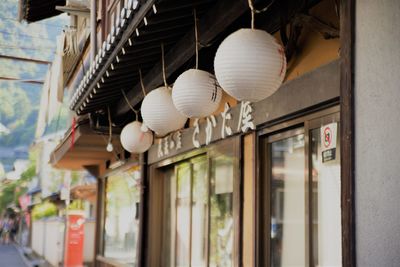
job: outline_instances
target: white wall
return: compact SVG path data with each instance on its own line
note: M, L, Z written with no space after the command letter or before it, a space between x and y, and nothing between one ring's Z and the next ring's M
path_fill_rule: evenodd
M356 0L356 36L355 51L356 55L355 84L355 131L356 148L355 155L356 179L355 183L356 191L356 249L358 266L400 266L400 122L400 0Z
M45 249L44 256L47 261L54 266L59 266L59 264L62 260L63 255L64 239L64 229L65 225L63 220L57 218L53 218L45 221Z
M85 222L84 229L84 256L84 262L93 262L94 258L94 254L95 236L95 220L88 220Z
M54 266L58 266L58 263L62 261L62 257L64 242L64 221L58 218L52 218L48 219L45 219L33 221L32 228L32 249L39 255L43 257L50 263Z
M45 246L44 240L45 240L44 236L45 230L45 226L44 221L40 220L38 221L33 221L32 226L32 233L31 244L32 250L38 254L38 255L43 256L44 254L44 244Z

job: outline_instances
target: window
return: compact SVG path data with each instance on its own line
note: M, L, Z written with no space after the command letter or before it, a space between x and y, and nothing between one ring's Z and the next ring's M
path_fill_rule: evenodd
M158 248L156 242L149 251L158 251L160 259L150 259L150 266L204 267L209 266L233 266L237 261L237 246L239 238L239 192L238 185L239 172L238 141L226 140L215 146L207 149L207 153L158 169L159 175L150 179L158 181L159 192L162 196L158 202L154 201L159 194L154 192L150 202L151 208L154 212L151 220L158 222L161 227L160 231L161 241ZM163 209L157 212L157 205Z
M341 213L340 198L341 194L340 173L340 139L337 140L337 145L335 159L323 163L322 157L321 130L319 128L310 130L311 140L311 166L312 188L312 225L313 247L313 261L315 266L341 266L342 259L341 254ZM338 125L337 131L340 130Z
M107 30L106 33L108 34L111 30L113 26L116 26L116 24L120 17L120 13L123 7L127 6L127 4L128 0L107 0L106 6L107 8L107 17L106 21L107 21L106 26Z
M140 168L136 167L122 173L108 177L106 183L106 208L104 238L104 256L124 264L131 266L136 266L136 254L138 242L139 226L139 214L140 192L139 182L140 176Z
M298 128L263 134L261 138L261 164L260 191L259 202L261 214L259 224L261 236L259 243L259 266L341 266L341 244L342 240L341 225L341 215L340 146L338 134L333 135L337 141L335 150L322 160L323 154L323 146L321 142L321 126L334 124L339 134L339 112L332 112L338 108L331 108L320 115L316 114L297 120L293 122Z

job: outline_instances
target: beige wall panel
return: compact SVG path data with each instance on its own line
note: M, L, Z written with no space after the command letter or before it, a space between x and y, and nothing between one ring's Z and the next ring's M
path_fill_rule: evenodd
M244 158L243 181L244 186L243 193L243 244L243 266L249 267L253 266L254 260L254 219L255 215L254 204L254 185L253 187L254 179L254 172L255 174L254 165L255 158L254 155L254 134L247 134L244 138Z

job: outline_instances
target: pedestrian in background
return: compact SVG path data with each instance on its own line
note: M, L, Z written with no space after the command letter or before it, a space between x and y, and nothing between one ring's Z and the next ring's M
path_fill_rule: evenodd
M2 238L3 228L3 220L4 222L3 218L0 218L0 244L4 243L3 242Z

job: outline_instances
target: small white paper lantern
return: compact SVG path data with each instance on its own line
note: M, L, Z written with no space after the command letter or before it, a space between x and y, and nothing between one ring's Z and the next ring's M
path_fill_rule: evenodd
M222 90L215 78L215 76L205 71L196 69L189 69L180 75L176 80L173 87L172 94L173 102L178 111L187 117L192 118L199 118L208 116L218 109L222 94Z
M153 140L153 135L151 131L143 132L141 129L142 123L138 121L133 121L125 126L122 130L120 136L120 140L122 145L124 149L131 153L142 153L146 151L151 147Z
M172 100L170 89L166 87L160 87L155 89L146 95L142 103L141 107L141 111L143 119L144 124L158 135L163 136L170 132L177 130L183 127L187 119L187 118L180 113L175 107Z
M266 98L274 93L281 85L286 73L286 60L283 47L278 43L274 37L265 31L253 29L240 29L229 36L222 42L216 53L214 63L215 73L218 81L222 88L229 94L238 100L256 102Z
M112 152L114 148L113 147L113 146L111 142L109 142L106 147L106 151L108 152Z

